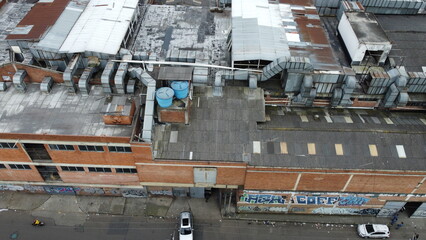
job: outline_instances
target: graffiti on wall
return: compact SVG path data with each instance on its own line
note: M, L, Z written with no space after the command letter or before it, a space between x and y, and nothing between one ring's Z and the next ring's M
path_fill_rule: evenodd
M296 196L292 198L292 203L300 204L313 205L333 205L337 203L338 206L359 206L363 205L369 201L369 199L363 197L351 196L338 197L338 196L329 197L321 196Z
M50 194L66 194L71 195L75 194L74 188L72 187L54 186L44 186L45 191Z
M147 194L145 189L123 189L122 194L123 197L147 197Z
M150 194L153 195L158 195L171 196L173 195L172 190L150 190Z
M284 204L285 202L285 196L269 194L245 193L240 197L240 201L242 202L254 204Z
M105 192L104 191L102 188L98 188L88 187L86 188L79 188L74 190L79 194L84 195L104 195Z
M42 186L32 185L24 185L24 189L27 191L34 193L44 193L45 191L45 190Z
M317 214L333 214L352 215L376 215L379 213L380 209L372 208L363 209L347 208L333 208L321 207L313 210L312 213Z
M0 191L21 191L25 189L21 186L13 185L0 185Z
M238 206L238 211L245 212L276 212L283 213L288 212L288 209L285 207L280 207L262 206L247 206L242 205Z

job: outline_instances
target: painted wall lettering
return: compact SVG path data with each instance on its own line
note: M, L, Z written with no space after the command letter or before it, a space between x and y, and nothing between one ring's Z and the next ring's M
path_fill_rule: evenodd
M255 204L284 204L285 202L285 197L279 195L265 194L251 194L245 193L240 197L240 201L243 202Z
M292 201L293 202L297 204L318 205L334 205L336 202L338 206L360 206L368 202L370 200L369 199L362 197L351 196L337 197L325 197L319 196L321 197L315 196L295 196Z

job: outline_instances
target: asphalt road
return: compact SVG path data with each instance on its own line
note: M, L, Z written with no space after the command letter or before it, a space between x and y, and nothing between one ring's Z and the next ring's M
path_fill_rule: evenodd
M46 222L46 225L42 227L36 227L30 226L33 218L28 212L20 212L8 211L6 212L0 212L0 239L12 239L39 240L48 239L69 240L67 239L90 240L96 239L105 240L143 240L170 240L173 233L176 233L177 221L170 219L153 219L138 217L115 216L97 215L89 216L85 224L81 226L57 226L49 219L40 219ZM281 240L285 239L298 240L327 240L346 240L359 239L356 234L355 226L345 225L333 225L305 223L276 223L273 225L266 225L262 222L255 222L228 220L218 221L206 221L200 222L195 219L194 239L211 240ZM403 228L399 230L391 230L392 239L409 239L411 233L405 232ZM174 239L178 240L178 236Z

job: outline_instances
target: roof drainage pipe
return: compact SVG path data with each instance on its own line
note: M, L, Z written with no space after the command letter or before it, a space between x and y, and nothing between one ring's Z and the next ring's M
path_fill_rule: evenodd
M312 72L314 69L311 63L310 62L309 58L301 57L280 57L275 60L263 68L263 72L261 77L261 81L266 81L268 80L277 74L286 69L291 69L300 70L308 72Z
M144 118L142 133L142 140L146 142L152 142L152 134L154 123L154 103L156 87L156 81L145 71L140 68L130 68L129 71L131 75L137 78L147 87L147 91L145 107Z

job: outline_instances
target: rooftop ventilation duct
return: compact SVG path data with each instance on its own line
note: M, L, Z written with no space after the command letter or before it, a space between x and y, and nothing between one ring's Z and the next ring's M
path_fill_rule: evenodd
M145 110L143 119L142 140L146 142L152 142L152 134L154 123L154 106L156 86L156 82L148 73L144 71L140 68L132 68L128 70L132 75L139 79L147 88L147 92L145 106Z
M117 64L116 62L108 61L101 76L101 81L104 93L111 94L112 92L111 80L117 68Z
M79 89L82 94L87 95L90 93L90 87L89 82L92 77L92 76L96 69L96 67L89 67L85 68L79 80L78 85Z
M16 89L21 92L25 92L27 88L26 83L25 84L24 80L27 75L27 72L24 70L19 70L14 74L13 79L13 83Z
M79 54L74 54L71 60L68 65L63 74L63 79L65 84L68 88L68 92L71 93L75 93L77 89L73 79L73 77L79 67L79 66L81 62L81 55Z
M52 77L45 77L44 79L43 77L42 83L40 85L40 91L44 93L50 93L51 90L53 86L54 82Z
M115 88L116 86L117 93L121 94L125 94L125 85L126 87L125 78L128 70L129 64L130 63L125 62L121 62L117 70L116 74L114 78ZM132 55L124 55L122 59L125 60L132 60Z

